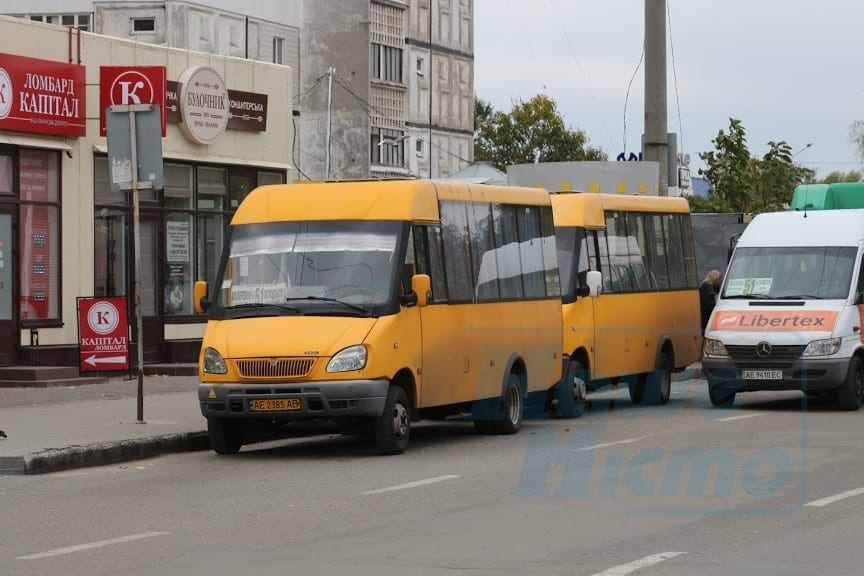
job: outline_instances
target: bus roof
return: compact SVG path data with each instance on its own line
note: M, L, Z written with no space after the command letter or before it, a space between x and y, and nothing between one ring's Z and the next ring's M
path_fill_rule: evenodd
M864 182L844 182L842 183L800 185L795 189L790 207L793 211L806 210L858 209L864 207Z
M552 194L553 212L553 218L556 226L572 226L601 227L605 226L604 211L610 210L646 212L689 213L689 204L685 198L633 195L590 193L581 192L573 193L560 192Z
M232 219L232 225L278 221L337 220L392 220L422 222L439 222L438 200L478 201L512 203L527 205L551 205L547 190L523 187L496 186L423 180L371 180L361 181L275 185L264 186L254 189L243 201Z

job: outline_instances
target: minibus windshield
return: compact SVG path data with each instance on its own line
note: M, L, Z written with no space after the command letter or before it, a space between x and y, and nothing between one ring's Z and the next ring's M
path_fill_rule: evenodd
M402 223L393 221L316 221L312 222L284 222L236 225L233 229L222 276L214 305L225 312L271 307L274 314L298 313L305 315L331 314L366 315L389 302L394 291L396 252Z
M855 247L739 247L735 251L725 279L721 297L729 299L798 299L802 300L819 299L844 299L849 296L851 279L857 251Z

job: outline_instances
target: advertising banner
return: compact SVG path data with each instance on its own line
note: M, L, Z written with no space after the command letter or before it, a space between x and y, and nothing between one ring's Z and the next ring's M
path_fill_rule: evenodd
M84 66L0 53L0 130L11 130L77 137L86 136L86 82Z
M103 297L101 298L78 298L79 366L80 372L96 371L100 372L111 371L129 371L129 328L127 320L127 297Z
M113 66L101 66L100 71L100 104L99 108L100 120L100 136L106 136L106 109L114 105L159 104L161 112L161 136L166 136L166 66L141 66L135 67Z

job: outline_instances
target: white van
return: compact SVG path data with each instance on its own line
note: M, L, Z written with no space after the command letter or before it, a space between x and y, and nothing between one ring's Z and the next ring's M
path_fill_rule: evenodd
M799 390L809 395L832 395L841 409L856 410L861 406L864 389L862 318L864 314L864 265L864 210L793 211L761 214L755 217L740 237L725 275L722 288L705 333L702 363L708 382L710 400L714 406L730 406L738 392L762 390Z

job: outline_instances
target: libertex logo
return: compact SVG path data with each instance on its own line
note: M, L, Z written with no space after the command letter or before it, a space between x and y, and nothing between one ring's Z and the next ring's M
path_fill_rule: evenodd
M761 331L768 330L791 331L829 331L833 330L838 315L837 311L815 310L777 311L772 310L721 310L714 314L711 324L711 330L740 331Z

